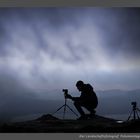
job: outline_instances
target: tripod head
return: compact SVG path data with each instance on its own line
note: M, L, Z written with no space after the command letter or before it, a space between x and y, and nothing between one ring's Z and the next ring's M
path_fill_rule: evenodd
M64 93L65 100L66 98L67 93L68 95L68 89L62 89L62 90Z
M137 102L131 102L132 107L133 105L133 110L136 110Z

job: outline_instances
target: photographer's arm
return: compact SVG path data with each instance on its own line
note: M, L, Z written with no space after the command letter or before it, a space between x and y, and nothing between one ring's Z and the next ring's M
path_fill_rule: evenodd
M80 98L78 97L73 97L69 94L67 93L65 97L74 101L75 101Z

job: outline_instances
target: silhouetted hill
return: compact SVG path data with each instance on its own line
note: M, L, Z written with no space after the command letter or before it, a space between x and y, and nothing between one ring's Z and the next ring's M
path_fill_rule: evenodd
M46 114L48 115L43 115L35 120L40 121L53 120L60 120L58 118L51 115L52 114Z

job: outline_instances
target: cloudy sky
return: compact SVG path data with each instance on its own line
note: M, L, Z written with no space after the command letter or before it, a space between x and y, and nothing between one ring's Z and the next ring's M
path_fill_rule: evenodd
M10 91L14 89L10 84L14 84L19 90L23 88L35 92L48 91L52 92L56 90L61 90L64 88L68 88L71 90L76 90L75 86L76 80L82 80L93 85L96 90L119 89L123 89L127 90L138 89L140 84L140 16L140 8L131 8L1 8L0 11L0 76L1 89L6 86Z

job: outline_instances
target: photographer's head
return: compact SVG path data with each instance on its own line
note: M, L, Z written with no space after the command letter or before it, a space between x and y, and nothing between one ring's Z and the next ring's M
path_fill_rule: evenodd
M79 91L82 91L84 84L84 82L80 80L78 82L77 80L76 86Z

